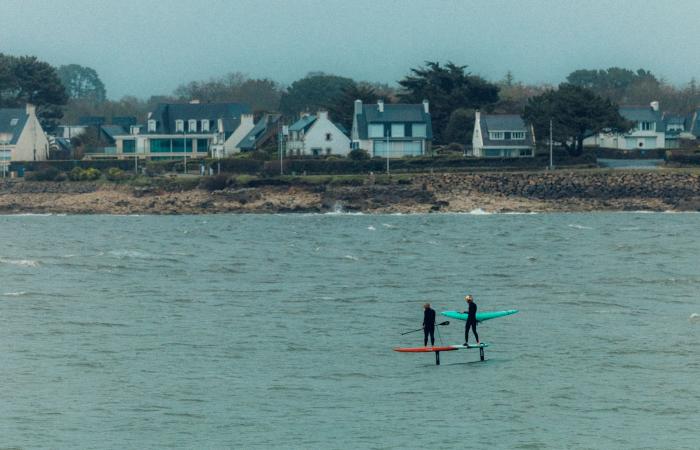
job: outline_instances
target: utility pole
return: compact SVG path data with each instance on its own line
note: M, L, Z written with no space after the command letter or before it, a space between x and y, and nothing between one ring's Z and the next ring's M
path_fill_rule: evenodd
M385 129L386 139L386 172L388 176L390 173L389 152L389 146L390 144L389 139L389 135L391 127L391 125L389 125L389 127Z
M553 170L553 122L551 118L550 121L550 130L549 145L550 161L549 166L549 170Z

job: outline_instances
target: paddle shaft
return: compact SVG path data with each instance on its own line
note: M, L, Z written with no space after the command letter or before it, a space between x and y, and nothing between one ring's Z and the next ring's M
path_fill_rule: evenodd
M403 335L404 335L416 332L421 331L425 328L423 326L422 328L406 332L400 334ZM435 325L438 326L442 326L449 325L449 321L447 321L443 322Z

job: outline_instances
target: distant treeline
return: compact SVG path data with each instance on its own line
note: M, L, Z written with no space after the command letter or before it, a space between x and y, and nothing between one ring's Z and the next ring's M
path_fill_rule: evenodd
M74 64L63 65L57 68L30 56L19 57L0 54L0 107L17 107L26 102L36 103L43 124L49 132L60 122L74 124L86 116L102 116L108 121L115 116L134 116L141 122L157 103L197 99L203 102L247 102L255 112L280 111L291 121L301 113L327 109L333 119L349 129L352 123L353 101L374 102L380 98L387 102L418 102L429 99L435 143L470 143L475 109L488 112L522 114L533 110L533 99L541 99L564 86L584 89L586 94L609 102L612 109L621 104L647 104L653 100L660 101L662 110L682 114L691 113L700 103L700 91L694 78L683 86L675 86L645 69L633 70L615 67L599 70L575 70L559 86L526 84L518 81L510 70L500 81L487 80L468 71L466 66L453 63L426 62L424 66L409 69L407 75L395 84L360 81L337 75L314 71L287 86L269 78L251 78L240 72L232 72L223 76L185 83L166 96L153 96L146 99L129 96L116 100L107 99L107 89L94 69ZM579 124L560 116L559 128L567 132L559 138L563 142L579 139L573 130ZM598 126L615 128L623 126L616 116ZM585 95L570 90L569 101L581 100Z

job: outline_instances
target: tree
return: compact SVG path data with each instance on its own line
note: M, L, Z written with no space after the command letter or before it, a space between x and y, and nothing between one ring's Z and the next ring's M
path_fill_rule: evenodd
M603 97L607 97L616 102L629 102L638 100L632 93L636 90L641 90L658 89L661 83L651 72L643 69L639 69L635 72L631 70L617 67L611 67L607 69L597 70L576 70L567 76L567 83L589 89ZM647 102L651 101L652 98L643 100Z
M592 90L563 82L557 90L550 90L538 96L531 98L524 110L524 118L534 126L536 136L549 136L550 119L553 124L553 140L565 146L572 156L576 156L582 153L584 139L588 133L595 134L604 130L617 131L626 131L632 128L632 124L626 121L618 112L618 106L608 99L595 94Z
M472 137L475 119L475 109L459 108L452 112L445 130L445 141L452 143L459 143L463 145L467 143L471 144Z
M320 109L329 109L342 94L345 90L350 89L355 84L352 79L334 75L312 73L303 78L292 83L287 92L282 95L280 106L281 112L288 116L292 117L302 112L315 112Z
M203 102L238 102L247 104L255 111L278 111L280 100L282 93L282 87L276 82L269 79L251 79L239 72L232 72L222 77L210 79L206 81L193 81L175 88L174 95L182 100L188 100L197 99Z
M329 100L328 109L330 117L333 121L341 124L348 130L352 127L354 111L354 100L360 100L364 103L375 103L379 97L374 88L369 85L361 84L357 84L353 82L351 85L343 89L339 96Z
M494 104L498 101L499 87L478 76L465 72L466 66L459 66L451 62L447 62L444 67L438 62L426 62L425 67L411 69L411 74L398 82L404 91L398 95L401 101L409 103L419 103L426 98L430 103L434 139L437 143L445 143L445 133L451 113L459 108L470 108L475 109L487 107Z
M23 107L27 102L37 106L37 115L44 129L49 132L53 130L62 116L62 106L66 104L68 97L54 67L31 56L16 57L0 53L0 107Z
M74 64L59 66L57 73L70 99L89 101L95 103L100 103L106 100L106 91L105 86L94 69Z

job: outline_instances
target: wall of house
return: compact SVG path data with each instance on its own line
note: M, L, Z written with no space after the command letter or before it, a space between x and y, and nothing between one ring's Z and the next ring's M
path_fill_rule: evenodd
M350 150L350 139L343 133L327 118L319 116L304 136L304 154L309 155L313 155L313 149L320 149L321 154L328 154L328 149L330 149L330 154L339 155L347 155ZM327 134L330 134L331 140L326 140Z
M610 148L622 150L657 149L666 148L666 144L665 133L661 132L641 131L635 131L626 134L612 133L602 133L595 136L589 137L584 140L584 146L598 146L602 148Z
M31 161L35 160L40 161L47 160L48 156L49 142L36 116L31 112L26 124L22 131L12 152L12 161Z
M234 132L229 137L224 144L224 152L225 156L235 153L240 153L241 149L237 146L241 141L254 127L254 118L252 114L243 114L241 117L241 122Z

